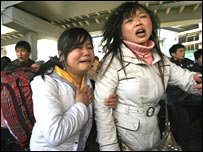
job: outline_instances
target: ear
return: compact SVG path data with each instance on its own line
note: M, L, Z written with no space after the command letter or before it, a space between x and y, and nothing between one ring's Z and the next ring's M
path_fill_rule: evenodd
M62 51L60 50L58 50L58 56L60 57L62 53Z
M175 53L170 54L172 55L173 58L175 55Z
M31 55L31 51L29 51L28 54L29 57Z
M63 55L59 55L61 56L59 57L61 62L64 62L65 60L64 54L61 54Z

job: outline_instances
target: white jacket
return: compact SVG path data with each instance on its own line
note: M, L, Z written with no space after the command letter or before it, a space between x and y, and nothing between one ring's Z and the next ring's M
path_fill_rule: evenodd
M126 79L125 75L117 58L114 58L113 61L105 75L101 77L103 69L99 72L94 91L94 98L95 118L97 126L97 139L100 145L100 151L120 151L116 131L116 125L118 133L122 140L135 151L145 150L153 146L160 138L160 132L158 126L157 114L158 114L160 107L158 104L164 93L163 85L159 73L157 62L160 61L160 58L155 50L152 51L154 59L153 64L149 65L142 61L138 60L134 54L126 47L122 44L122 50L124 57L123 59L126 72L128 79ZM168 84L177 85L184 90L191 93L195 93L199 92L191 87L196 83L193 79L193 73L178 66L170 62L168 58L165 55L166 64L161 66L165 66L164 76L165 88L166 88ZM115 110L110 109L103 104L104 101L113 91L118 95L118 104ZM106 67L109 59L105 61L103 66Z
M30 149L33 151L83 151L85 146L86 140L90 132L92 126L93 106L91 103L87 108L83 103L79 102L75 102L75 90L74 86L72 86L65 80L53 72L53 77L46 75L44 80L39 76L35 77L31 84L32 89L33 93L33 97L34 115L36 119L36 123L34 125L31 137L30 144ZM85 84L86 86L87 84L91 85L90 79L86 79Z

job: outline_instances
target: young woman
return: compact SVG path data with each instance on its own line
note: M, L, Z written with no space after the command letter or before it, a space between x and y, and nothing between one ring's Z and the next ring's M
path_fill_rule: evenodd
M36 121L33 128L30 143L30 147L31 151L83 151L92 126L93 117L92 88L91 81L86 73L92 66L94 55L92 39L89 33L84 28L73 28L63 32L58 41L58 49L60 53L60 58L54 57L45 63L41 65L38 74L31 83L31 87L33 92L33 98L34 114ZM114 94L106 100L108 105L115 107L116 99Z
M132 151L140 151L148 149L154 146L160 138L160 134L157 117L160 107L158 103L162 97L168 84L175 85L188 92L193 93L202 93L196 88L202 89L202 84L196 85L196 81L202 82L200 78L193 73L183 69L170 62L168 58L162 54L159 45L157 32L158 26L157 21L150 10L136 2L127 2L122 4L114 10L105 25L104 32L104 37L102 43L106 52L101 64L102 66L99 72L95 86L94 97L95 118L98 132L97 136L101 151L119 151L120 149L117 136L119 136L122 142L128 145ZM115 92L118 97L118 102L117 107L113 110L103 105L105 98L108 98L110 92Z

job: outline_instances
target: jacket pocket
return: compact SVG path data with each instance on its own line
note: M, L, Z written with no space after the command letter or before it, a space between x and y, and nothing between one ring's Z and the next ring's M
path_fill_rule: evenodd
M137 131L138 130L140 125L140 121L138 120L132 121L122 120L122 119L117 122L115 120L115 123L118 128L122 128L128 130Z

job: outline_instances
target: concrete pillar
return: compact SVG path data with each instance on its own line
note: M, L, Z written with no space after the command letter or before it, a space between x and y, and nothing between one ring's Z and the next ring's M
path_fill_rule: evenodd
M31 49L32 53L31 52L30 58L35 61L36 59L37 61L37 44L38 36L36 32L30 31L28 32L26 32L25 35L25 40L31 45Z

